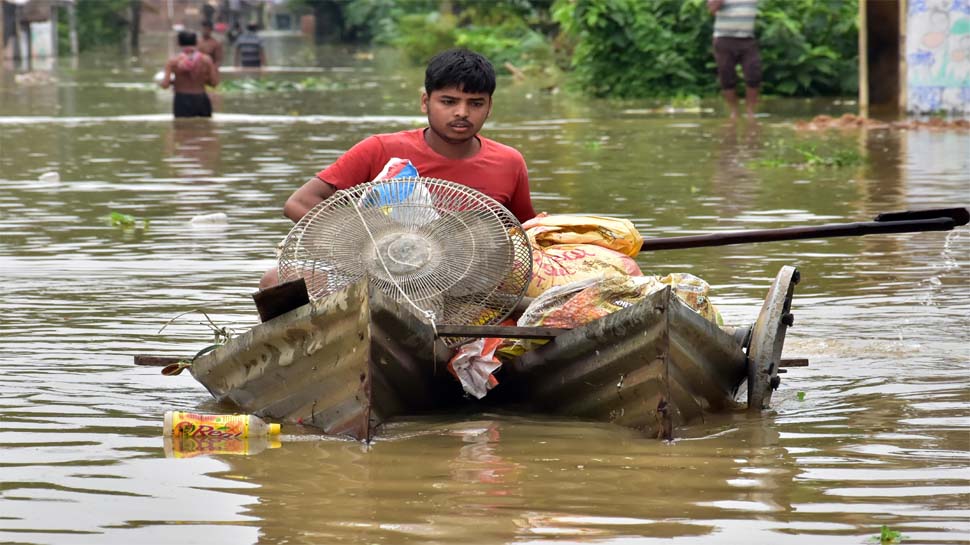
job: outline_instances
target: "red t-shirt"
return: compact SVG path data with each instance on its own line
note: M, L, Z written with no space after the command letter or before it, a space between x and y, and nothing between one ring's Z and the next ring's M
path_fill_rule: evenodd
M424 138L424 129L415 129L395 133L370 136L354 146L327 168L315 176L341 190L375 179L390 159L395 157L410 160L421 176L456 182L477 190L491 197L507 208L521 221L527 221L536 215L532 205L526 164L520 153L513 148L480 136L481 148L475 156L465 159L450 159L442 156L430 148Z

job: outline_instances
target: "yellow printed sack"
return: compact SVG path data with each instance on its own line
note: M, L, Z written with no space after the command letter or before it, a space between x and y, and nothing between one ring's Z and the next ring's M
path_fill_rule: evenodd
M642 276L642 272L637 264L631 257L608 248L590 244L559 244L545 248L534 244L532 249L533 261L532 277L526 292L528 297L536 297L551 287L564 285L579 280L596 277L625 276Z
M544 247L565 244L591 244L611 249L631 257L636 257L644 240L631 221L627 219L575 214L551 214L542 213L522 224L537 246Z

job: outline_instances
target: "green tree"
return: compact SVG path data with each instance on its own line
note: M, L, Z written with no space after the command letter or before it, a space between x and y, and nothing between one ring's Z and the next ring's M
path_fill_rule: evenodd
M766 92L782 95L796 95L801 96L854 94L858 88L858 50L857 3L853 1L832 2L827 0L763 0L759 13L757 29L762 56Z
M398 20L394 34L385 40L401 49L415 63L424 63L437 52L450 47L466 47L481 53L490 59L499 68L508 63L520 68L553 65L553 50L549 35L557 31L549 13L550 0L495 0L488 2L473 0L454 0L439 4L439 9L406 14Z
M435 11L440 3L433 0L288 0L288 7L298 13L304 12L313 14L315 23L314 33L315 43L361 43L382 42L394 34L402 17L410 13Z
M121 46L128 35L130 23L127 17L133 8L130 0L76 0L76 12L78 48L82 51L108 46ZM58 33L59 49L66 52L69 48L68 35L69 31L67 16L58 16Z
M696 93L711 87L706 70L707 54L699 43L710 43L711 23L705 12L704 0L560 0L553 6L553 15L572 42L571 66L575 79L585 91L595 96L606 96L622 98Z
M595 96L625 97L645 97L712 92L716 90L715 71L712 50L712 17L707 13L705 0L556 0L552 12L567 38L574 78L584 91ZM857 4L853 1L807 0L760 0L757 28L764 66L764 88L766 92L784 95L844 94L854 92L858 82L855 74L857 29L855 18Z

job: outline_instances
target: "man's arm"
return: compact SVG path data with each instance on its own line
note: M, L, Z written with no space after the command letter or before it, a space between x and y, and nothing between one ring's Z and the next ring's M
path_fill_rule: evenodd
M207 84L213 87L217 86L219 83L219 74L217 65L209 58L208 65L208 71Z
M519 221L523 222L536 216L536 214L531 198L531 194L526 166L523 161L522 169L517 177L516 187L511 197L508 208Z
M283 209L284 216L290 219L295 223L299 221L308 212L315 206L331 196L336 192L336 188L332 185L319 178L314 176L288 198Z
M221 65L223 61L224 57L224 52L223 47L221 43L217 42L215 48L213 52L213 60L217 67Z
M723 4L723 0L707 0L707 7L711 15L713 15L720 9Z
M264 46L263 48L262 44L260 47L260 66L264 67L267 65Z
M171 80L172 72L173 61L169 60L166 64L164 68L163 78L159 84L163 89L168 89L171 84Z
M234 66L238 68L241 64L240 57L240 49L238 45L237 44L234 48Z
M371 180L375 174L371 169L372 165L384 159L382 144L377 137L371 136L354 145L331 165L319 172L289 197L284 206L283 212L285 216L297 223L308 211L321 202L336 193L338 186L346 188Z

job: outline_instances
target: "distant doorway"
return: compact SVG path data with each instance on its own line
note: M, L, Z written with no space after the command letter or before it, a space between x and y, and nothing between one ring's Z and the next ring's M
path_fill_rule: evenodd
M900 0L865 0L867 49L868 78L860 78L860 84L865 81L868 91L869 105L871 113L892 115L898 113L900 108L900 56L902 50L900 20Z

